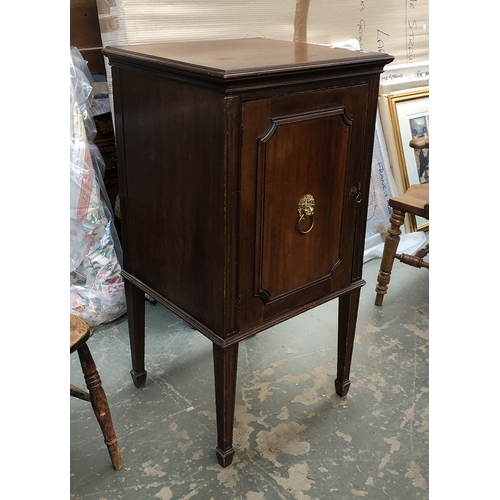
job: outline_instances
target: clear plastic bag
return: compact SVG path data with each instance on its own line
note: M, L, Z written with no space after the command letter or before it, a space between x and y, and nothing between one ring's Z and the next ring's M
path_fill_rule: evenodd
M92 115L92 77L83 58L78 50L72 46L70 50L70 312L84 318L92 326L111 321L123 315L126 311L124 284L121 277L122 251L114 223L111 205L103 183L104 161L98 149L93 142L96 135L96 127Z

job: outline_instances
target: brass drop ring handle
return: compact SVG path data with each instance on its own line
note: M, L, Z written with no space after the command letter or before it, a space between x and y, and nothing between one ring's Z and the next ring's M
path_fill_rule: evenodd
M312 229L314 225L314 215L315 201L313 196L309 194L305 194L299 201L298 206L298 213L299 217L297 225L298 230L301 234L305 234L309 233ZM308 229L304 231L301 227L301 222L308 218L312 218L311 223Z
M310 216L312 219L310 227L305 231L304 232L301 228L301 221L304 219L310 217L303 214L302 214L299 219L298 222L298 230L301 234L305 234L309 233L312 229L314 225L314 214Z

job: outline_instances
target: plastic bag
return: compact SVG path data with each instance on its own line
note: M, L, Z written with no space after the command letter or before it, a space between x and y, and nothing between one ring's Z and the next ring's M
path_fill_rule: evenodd
M122 261L122 249L114 224L111 205L103 183L104 161L98 149L93 143L96 133L96 127L92 115L92 77L83 58L78 50L72 46L70 50L70 312L83 318L91 326L114 320L126 312L124 285L121 275Z

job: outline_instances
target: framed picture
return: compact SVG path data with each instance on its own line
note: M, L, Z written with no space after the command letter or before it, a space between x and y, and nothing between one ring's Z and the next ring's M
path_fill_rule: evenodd
M410 185L429 182L429 149L415 150L409 146L410 139L421 137L429 137L429 88L425 87L386 95L389 114L394 138L393 145L397 159L397 165L394 165L393 172L398 189L403 193L408 189ZM428 229L429 223L425 218L409 215L409 231L424 230Z

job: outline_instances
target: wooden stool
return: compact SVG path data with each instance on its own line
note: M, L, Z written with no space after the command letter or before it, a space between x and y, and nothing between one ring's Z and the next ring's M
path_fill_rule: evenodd
M91 331L89 326L86 321L79 317L74 315L70 315L70 354L77 350L85 380L89 393L82 390L70 383L70 395L91 403L104 437L114 470L120 470L123 466L122 459L117 440L106 395L102 387L100 378L93 359L87 344Z
M429 264L422 259L429 253L429 248L428 244L424 249L419 250L415 255L397 254L397 249L400 239L401 232L400 228L404 221L406 212L429 219L429 183L425 184L417 184L410 186L406 192L401 196L390 198L389 203L393 210L390 219L391 226L388 231L385 241L383 254L376 287L376 294L375 305L381 306L385 295L387 291L390 280L394 259L397 258L403 263L419 268L429 268Z

